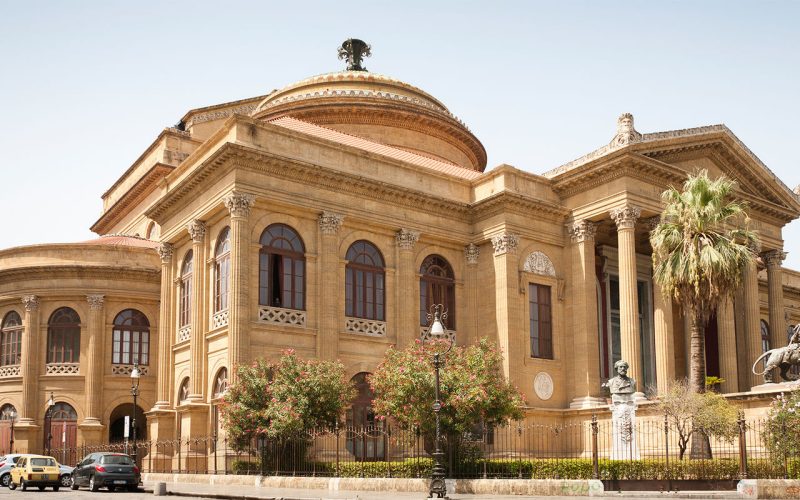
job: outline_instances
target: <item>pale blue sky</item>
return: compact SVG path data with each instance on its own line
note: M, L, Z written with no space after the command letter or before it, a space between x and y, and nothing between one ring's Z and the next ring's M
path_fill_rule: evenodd
M419 86L441 100L475 132L488 151L490 168L503 162L539 174L609 142L619 113L633 112L640 133L725 123L790 187L800 184L796 147L800 142L797 118L800 114L800 2L739 1L625 2L588 1L514 2L383 2L294 2L34 1L0 0L0 180L1 248L34 243L78 241L94 237L88 229L101 213L100 195L124 172L165 126L174 125L188 109L262 94L308 76L344 68L335 51L345 37L360 37L374 48L366 67ZM785 230L787 266L800 270L800 221Z

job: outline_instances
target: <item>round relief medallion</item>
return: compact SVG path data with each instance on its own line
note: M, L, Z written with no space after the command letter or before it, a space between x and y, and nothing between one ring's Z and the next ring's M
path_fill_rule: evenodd
M547 400L551 398L553 393L553 381L550 375L545 372L540 372L535 376L533 384L536 395L542 400Z

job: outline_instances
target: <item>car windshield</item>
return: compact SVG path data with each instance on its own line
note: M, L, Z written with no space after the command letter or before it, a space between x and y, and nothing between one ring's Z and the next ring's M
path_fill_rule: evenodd
M102 457L100 462L103 464L110 464L131 465L135 465L130 457L123 455L107 455Z
M30 459L31 466L40 466L38 467L48 466L52 467L56 466L56 461L52 458L34 458L36 457Z

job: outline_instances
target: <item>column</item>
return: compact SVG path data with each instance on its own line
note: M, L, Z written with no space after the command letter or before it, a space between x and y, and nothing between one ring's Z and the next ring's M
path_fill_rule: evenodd
M569 408L585 408L605 405L605 398L600 398L601 384L600 378L598 326L597 291L595 267L595 244L596 224L586 220L577 220L567 227L571 237L572 281L574 291L569 298L573 306L571 319L573 344L571 356L574 368L573 397Z
M471 242L464 250L466 265L465 287L466 291L467 306L464 310L466 311L466 323L467 327L463 328L464 333L461 337L462 343L468 345L476 342L479 337L478 312L479 306L478 293L479 295L478 274L478 261L480 253L480 248Z
M721 384L721 391L724 393L738 392L738 368L736 347L735 326L735 320L733 304L733 299L730 297L725 297L720 303L717 309L717 319L718 351L720 371L720 377L726 381Z
M637 284L637 269L635 239L635 224L641 212L639 208L628 205L613 210L609 213L617 225L618 233L620 311L621 333L621 358L630 364L630 374L637 382L638 392L643 392L643 370L641 356L641 344L639 324Z
M205 347L204 314L206 298L204 293L205 271L205 246L206 226L204 222L194 219L187 224L187 230L193 242L193 248L191 314L190 361L190 389L189 400L199 402L203 401L204 387L204 375L206 362L204 354Z
M255 202L255 196L234 192L224 198L223 202L230 212L230 233L231 255L228 337L228 368L229 380L233 382L237 377L237 366L247 362L250 342L248 324L251 318L249 292L249 280L250 244L248 220L251 208Z
M102 409L102 374L104 357L102 347L102 342L104 326L104 294L91 294L86 296L89 307L89 312L87 329L88 337L87 355L85 363L86 368L85 383L85 390L86 400L84 424L101 426L100 418Z
M417 271L414 264L414 247L420 236L419 232L403 228L396 232L396 238L398 250L398 267L397 294L398 302L396 323L398 327L397 338L398 347L402 348L412 343L420 337L419 312L419 295L414 293L418 285Z
M672 297L664 295L660 286L654 282L653 286L654 306L654 326L656 369L656 381L659 394L667 391L670 383L675 380L675 344L673 318Z
M169 408L171 396L172 360L172 347L175 335L173 322L171 314L175 307L172 300L174 296L173 275L173 266L172 259L174 248L170 243L162 243L156 248L161 260L161 278L160 301L158 333L158 356L157 387L156 401L154 409L165 409Z
M521 321L517 321L520 315L519 307L520 303L517 273L518 273L518 259L516 252L519 242L519 236L507 233L492 237L494 252L495 286L496 298L496 329L498 337L498 344L503 354L503 374L509 380L516 367L517 363L512 363L512 345L516 355L519 351L519 344L515 343L514 333L522 326ZM524 341L524 336L516 335Z
M770 348L782 347L788 345L787 330L787 323L785 318L782 276L782 270L781 265L787 254L780 250L771 250L762 254L767 268L770 338Z
M750 388L764 383L762 377L753 374L751 368L756 359L762 354L762 349L760 331L760 315L758 286L757 265L755 261L751 261L746 268L743 277L743 292L745 308L745 326L744 330L746 342L746 346L747 358L744 364L748 372Z
M25 310L24 317L25 328L22 337L21 373L22 377L22 405L20 409L19 422L23 424L34 425L39 416L38 383L39 368L38 359L38 347L40 343L40 323L39 312L40 298L35 295L28 295L21 298Z
M343 285L339 280L339 239L338 234L344 219L343 215L325 211L319 215L318 222L320 230L320 271L319 299L320 303L319 326L317 340L317 351L319 359L332 360L338 359L338 339L339 331L342 327L339 323L340 312L339 307L339 299L343 294Z

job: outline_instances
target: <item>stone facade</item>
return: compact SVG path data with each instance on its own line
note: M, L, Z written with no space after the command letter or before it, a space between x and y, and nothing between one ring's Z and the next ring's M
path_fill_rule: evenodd
M91 228L104 236L90 242L22 247L0 251L0 320L19 314L23 328L18 350L23 354L0 368L0 404L16 407L15 447L35 449L46 439L45 407L51 393L77 445L119 438L119 418L130 413L130 362L137 351L143 366L139 402L148 426L139 435L159 439L213 434L218 423L215 404L238 365L291 348L303 356L342 360L351 376L374 370L388 346L412 343L424 330L421 299L447 295L450 331L461 345L488 335L505 351L504 372L525 395L532 415L543 409L550 419L581 419L605 401L600 385L620 355L631 363L631 374L648 393L687 373L687 328L679 307L652 285L648 232L662 209L660 193L700 167L735 179L761 240L763 261L747 270L742 289L721 307L707 333L709 373L724 377L723 392L740 393L761 382L750 375L751 362L762 352L761 323L772 326L763 342L775 346L787 344L787 325L800 323L800 274L780 267L784 256L781 228L800 215L799 199L723 125L643 135L633 128L633 116L623 114L610 144L540 176L504 164L485 172L486 153L477 138L435 98L401 81L365 72L347 71L305 80L273 94L189 111L178 128L167 128L103 196L104 212ZM61 321L55 313L65 307L75 312L78 322ZM432 262L440 271L438 285L424 280ZM370 285L360 289L357 280L369 275ZM373 299L362 302L356 297L367 290ZM64 346L67 333L78 343Z

